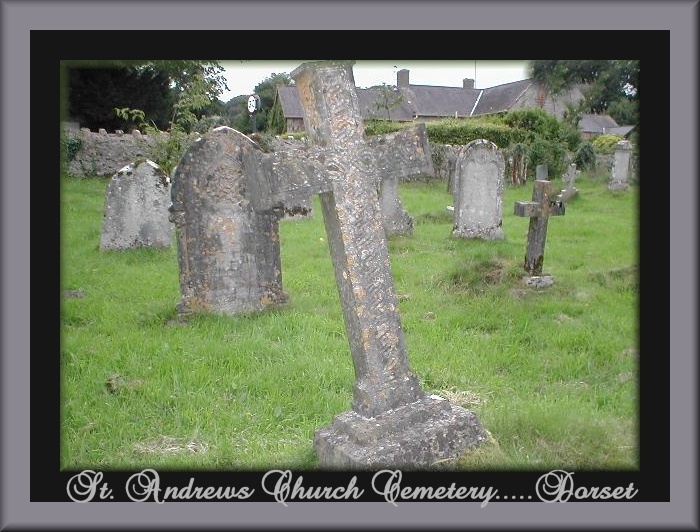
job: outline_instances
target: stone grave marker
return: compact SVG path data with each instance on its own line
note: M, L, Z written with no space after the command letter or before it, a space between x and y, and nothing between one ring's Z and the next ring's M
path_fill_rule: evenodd
M536 180L547 180L549 179L548 172L548 166L546 165L537 165L536 168Z
M495 144L485 139L477 139L462 147L459 152L456 163L454 203L454 221L452 236L457 238L495 240L504 238L502 222L505 165L503 156Z
M170 176L155 163L144 158L122 168L113 175L107 186L100 244L100 250L117 250L144 247L157 247L166 248L172 245L174 230L169 220L168 207L170 203Z
M571 163L568 168L566 173L561 177L565 187L558 196L559 200L565 203L578 194L578 190L575 186L575 181L581 172L578 171L575 163Z
M623 140L617 143L613 162L610 181L608 186L609 190L626 190L629 188L628 179L632 150L631 141Z
M532 201L516 201L514 211L515 215L530 218L524 267L526 272L532 277L542 277L545 243L549 216L565 215L565 205L561 200L552 197L552 183L547 180L535 180ZM534 279L534 283L539 282Z
M233 277L245 278L245 283L232 287L239 289L236 308L259 307L260 287L267 281L279 282L279 241L275 227L281 211L297 199L319 194L322 211L355 373L352 410L336 416L331 425L316 430L313 443L322 468L371 468L383 466L418 468L456 457L489 438L474 414L438 396L426 394L411 371L400 322L380 201L377 192L381 179L398 175L432 172L432 163L423 124L386 143L379 138L366 139L350 61L328 61L301 65L292 74L300 94L310 146L303 154L263 154L248 137L228 128L214 131L197 143L182 158L174 181L172 216L179 232L182 290L194 281L205 295L214 279L221 285L230 284ZM191 269L204 265L207 279ZM220 203L229 205L222 213ZM200 227L192 227L195 218Z
M369 468L389 466L426 467L439 460L453 458L486 440L487 435L474 414L439 397L425 393L410 369L399 317L380 205L376 191L376 181L387 175L388 157L376 157L376 146L370 146L366 140L352 70L352 62L329 62L303 65L291 73L299 90L310 140L325 151L331 189L321 194L321 204L356 376L353 410L337 415L331 425L315 431L314 444L321 466L333 468Z

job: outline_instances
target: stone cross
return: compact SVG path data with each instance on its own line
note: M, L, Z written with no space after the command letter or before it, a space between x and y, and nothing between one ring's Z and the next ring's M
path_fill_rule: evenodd
M376 182L387 172L387 157L376 157L376 148L366 139L352 71L352 62L305 63L293 72L305 115L305 125L311 142L323 150L330 188L320 194L325 225L356 376L353 410L337 416L332 425L315 431L314 444L321 466L340 468L393 466L421 467L445 458L451 458L484 441L487 436L473 414L439 397L425 394L410 368L401 326Z
M549 216L565 215L565 204L557 198L552 198L552 182L547 180L535 180L532 201L516 201L514 211L515 215L530 218L524 267L527 273L532 276L538 276L542 275L545 244Z
M575 163L571 163L567 169L567 173L562 176L562 180L566 186L566 188L562 190L558 196L558 199L565 203L578 194L578 190L575 186L575 180L581 172L577 168Z

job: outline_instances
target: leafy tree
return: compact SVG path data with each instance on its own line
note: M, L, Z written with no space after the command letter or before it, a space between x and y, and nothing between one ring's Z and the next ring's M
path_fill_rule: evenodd
M638 124L639 60L537 60L531 62L529 66L534 79L546 87L554 94L558 94L578 84L585 84L585 103L579 111L585 113L607 113L620 124Z
M397 90L394 86L387 85L385 82L382 86L377 88L379 94L378 99L374 102L375 107L378 111L383 110L387 113L388 120L391 120L390 111L396 109L401 106L404 101L404 97L402 92Z
M223 113L224 121L231 127L245 133L250 131L250 118L247 109L247 102L249 95L240 95L233 98L224 104L224 109Z
M170 120L173 101L169 78L163 73L150 69L137 70L125 67L109 68L98 66L81 66L67 68L67 82L68 86L66 108L69 117L79 121L82 126L95 130L99 128L129 130L129 123L114 113L114 107L126 107L142 109L158 127L166 127Z
M126 108L143 110L152 125L165 130L175 121L187 131L218 101L218 97L227 87L223 74L224 68L216 61L176 60L156 60L152 61L73 61L66 65L68 72L68 115L76 118L86 127L124 129L128 125L123 118L114 114L114 108Z
M293 85L293 81L288 73L273 73L255 86L254 91L260 99L261 108L257 112L255 118L258 130L262 126L263 130L271 127L276 130L279 126L279 118L275 121L274 113L271 113L275 102L278 84L287 86ZM247 131L251 131L252 127L248 127Z

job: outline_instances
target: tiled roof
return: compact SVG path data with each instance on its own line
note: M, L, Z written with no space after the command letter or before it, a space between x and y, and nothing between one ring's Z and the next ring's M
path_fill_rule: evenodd
M465 118L470 116L479 95L482 91L478 89L466 89L459 87L446 87L419 85L409 85L407 93L408 99L414 111L415 115L429 117L450 117Z
M533 83L533 79L527 79L484 89L475 109L473 115L481 115L502 112L510 110L513 106Z
M608 130L619 127L613 118L608 115L588 114L583 114L578 125L578 129L583 132L598 133L611 132Z
M483 114L490 114L509 110L532 84L532 80L523 80L485 89L419 85L409 85L403 101L400 106L390 110L390 119L398 121L412 121L416 116L429 117L452 117L463 118ZM377 105L381 96L381 90L356 88L363 119L378 118L388 118L386 110ZM286 118L303 118L303 110L300 103L296 87L292 86L278 86L278 93L283 112Z

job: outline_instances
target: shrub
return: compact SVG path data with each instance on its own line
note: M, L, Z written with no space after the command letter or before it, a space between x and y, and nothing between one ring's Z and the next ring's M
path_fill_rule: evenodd
M574 160L579 170L589 170L594 168L596 164L596 155L595 150L591 142L587 141L581 144L575 153Z
M82 138L79 136L75 136L69 135L62 131L60 138L60 150L61 172L63 174L68 174L68 165L76 156L82 146Z
M592 144L595 149L596 153L601 154L610 154L614 153L616 144L623 139L623 136L615 134L604 134L596 137L592 140Z

